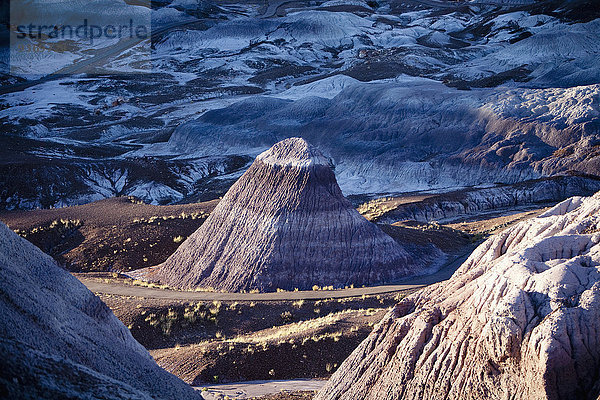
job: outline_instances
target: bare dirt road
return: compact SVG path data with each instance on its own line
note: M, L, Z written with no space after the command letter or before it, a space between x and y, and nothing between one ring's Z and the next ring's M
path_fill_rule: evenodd
M174 300L205 301L269 301L298 300L317 300L339 298L356 297L366 295L374 295L418 289L428 285L448 279L461 264L466 260L473 250L474 246L466 252L453 258L441 270L434 274L420 277L411 278L396 284L335 290L289 291L266 293L239 293L205 292L182 291L154 288L105 281L94 278L88 278L82 275L76 276L91 292L114 295Z
M214 400L223 399L225 396L231 399L249 399L268 395L273 393L303 391L315 391L320 389L326 382L326 380L314 379L298 379L294 380L253 381L214 385L210 385L197 389L202 391L202 395L205 400Z

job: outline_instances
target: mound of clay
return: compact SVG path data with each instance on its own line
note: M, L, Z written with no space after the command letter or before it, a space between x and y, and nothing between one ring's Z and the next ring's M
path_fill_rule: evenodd
M258 156L252 165L230 189L204 224L182 244L166 262L147 274L146 278L179 288L209 287L224 291L292 289L310 289L313 285L342 287L346 285L367 285L391 281L405 276L424 272L428 259L413 260L400 245L359 214L341 192L327 158L319 151L300 138L291 138L280 142Z
M538 399L595 399L599 396L600 345L600 193L588 198L572 198L561 203L539 217L522 222L484 242L449 280L426 288L406 298L395 307L343 364L317 396L316 400L335 399Z
M132 337L128 329L119 321L105 304L74 277L57 265L53 259L0 223L0 330L0 397L15 399L65 398L146 399L200 399L191 387L159 367L144 348Z

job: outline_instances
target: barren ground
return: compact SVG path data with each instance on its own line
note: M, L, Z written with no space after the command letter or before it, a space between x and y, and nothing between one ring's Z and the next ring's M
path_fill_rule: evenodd
M366 336L391 305L406 293L393 294L335 299L315 300L246 302L193 302L100 294L101 298L130 329L134 337L148 349L160 365L195 386L210 383L266 379L317 378L329 376L337 367Z
M147 348L161 366L195 386L204 386L217 383L256 380L279 380L305 378L327 378L370 332L372 327L399 298L432 282L447 279L480 240L517 222L538 215L543 209L471 216L448 225L417 223L413 221L402 221L389 225L381 225L382 229L397 240L414 244L432 243L451 256L454 261L437 274L377 292L377 288L356 288L343 291L285 292L265 294L246 293L236 301L223 293L174 291L163 287L141 286L113 271L126 271L160 263L171 254L182 240L198 228L218 201L174 206L153 206L139 203L134 198L115 198L80 206L57 209L0 213L0 219L47 252L72 271L82 271L76 276L95 291L131 331L134 337ZM263 398L273 400L310 398L313 393L306 391L271 395ZM401 201L416 202L425 200L412 197Z
M181 205L157 206L142 203L131 197L119 197L99 201L80 206L28 211L0 211L0 220L18 233L55 258L59 263L72 272L93 272L106 271L125 272L159 264L168 258L185 239L199 227L218 203L218 199L206 202ZM395 227L381 225L384 231L396 239L418 245L427 242L432 242L446 252L460 251L471 242L469 235L459 231L432 225L414 225L403 223ZM410 201L418 201L420 197L411 196Z
M551 207L544 207L523 211L518 211L506 214L489 214L482 216L476 216L467 218L461 221L446 225L447 227L464 232L471 235L491 235L497 233L510 226L524 220L535 217L549 209Z
M0 211L0 220L21 235L52 256L62 265L72 272L111 271L127 271L158 264L164 261L179 245L186 238L200 226L218 202L217 200L207 202L182 205L156 206L142 203L130 197L119 197L99 201L80 206L28 211Z

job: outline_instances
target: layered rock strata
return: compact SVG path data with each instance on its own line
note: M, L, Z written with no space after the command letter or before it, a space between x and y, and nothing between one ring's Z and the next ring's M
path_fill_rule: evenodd
M168 260L146 274L145 278L183 289L207 287L225 291L293 289L309 289L316 285L342 287L349 285L366 285L392 281L408 275L423 273L432 261L426 258L414 260L404 248L359 214L342 194L328 160L322 153L301 138L291 138L278 143L258 156L252 165L229 190L204 224L182 244Z
M485 241L448 281L430 286L404 299L387 314L370 335L352 354L317 395L315 400L388 399L596 399L599 393L600 345L600 193L588 198L574 197L563 202L536 218L522 222Z

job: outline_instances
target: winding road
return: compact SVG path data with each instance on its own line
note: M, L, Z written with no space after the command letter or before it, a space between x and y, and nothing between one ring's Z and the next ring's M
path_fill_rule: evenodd
M269 301L322 300L326 299L356 297L367 295L378 295L418 289L448 279L473 251L475 247L470 246L468 251L456 256L439 271L435 274L411 278L397 284L334 290L298 291L290 291L263 293L235 293L182 291L145 287L113 282L105 282L95 278L87 278L81 275L76 276L90 291L99 294L108 294L113 295L172 300L201 301Z

